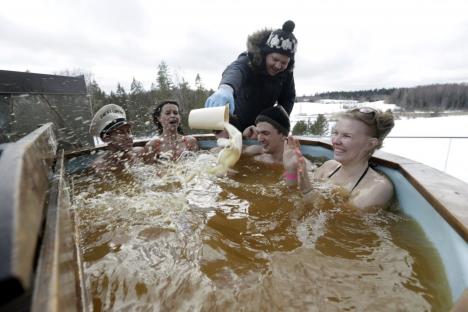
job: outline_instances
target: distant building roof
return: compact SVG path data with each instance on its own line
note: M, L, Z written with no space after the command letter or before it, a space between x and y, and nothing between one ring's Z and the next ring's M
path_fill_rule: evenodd
M9 94L28 93L51 94L86 94L86 86L84 76L78 76L74 77L42 74L23 72L0 70L0 93Z

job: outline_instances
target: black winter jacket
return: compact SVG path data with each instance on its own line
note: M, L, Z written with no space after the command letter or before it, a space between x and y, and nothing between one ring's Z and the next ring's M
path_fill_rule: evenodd
M239 55L238 59L228 66L223 73L222 79L220 84L226 84L230 86L234 89L235 110L231 123L235 125L238 129L242 131L247 127L254 124L256 118L262 110L272 106L277 103L283 107L289 115L292 111L295 99L295 87L293 73L294 59L291 59L287 69L275 76L270 76L267 72L265 66L265 57L261 52L261 46L268 37L270 33L267 29L256 33L249 37L248 42L248 51Z

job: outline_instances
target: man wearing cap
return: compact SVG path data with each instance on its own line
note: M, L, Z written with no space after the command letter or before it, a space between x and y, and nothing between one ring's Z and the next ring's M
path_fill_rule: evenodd
M94 116L91 122L90 130L90 134L97 137L100 137L103 142L107 143L107 150L104 154L100 156L92 163L92 167L97 171L115 171L124 169L128 163L131 163L143 156L144 151L144 147L133 147L133 137L131 131L131 126L127 121L125 111L119 106L115 104L108 104L99 109Z
M249 36L247 40L247 51L239 55L238 59L228 66L223 73L218 90L206 100L205 107L221 106L229 103L231 115L230 122L241 131L248 127L253 125L260 112L267 108L272 107L276 103L284 108L288 115L292 112L295 98L295 87L293 74L294 58L297 46L297 40L293 33L295 25L293 21L286 21L282 28L273 31L266 29L258 31Z
M290 123L288 115L282 106L277 105L263 110L258 116L255 121L255 134L260 145L252 145L248 146L244 149L243 154L249 156L254 156L254 159L261 162L273 164L283 164L283 159L284 143L290 131Z

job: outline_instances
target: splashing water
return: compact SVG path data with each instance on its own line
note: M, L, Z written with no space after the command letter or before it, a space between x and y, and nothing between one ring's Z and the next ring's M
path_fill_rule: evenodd
M84 261L84 269L91 300L90 307L93 311L130 310L225 311L292 310L333 311L444 310L449 309L451 300L446 280L437 255L415 223L404 216L390 212L358 213L345 205L341 194L322 184L322 197L311 203L302 203L299 194L287 188L281 179L282 167L255 163L250 159L241 158L234 168L239 173L232 177L216 177L206 171L217 163L216 155L200 153L188 155L176 163L167 163L158 167L143 165L129 168L125 174L103 180L88 176L74 176L74 208L78 214L79 241Z

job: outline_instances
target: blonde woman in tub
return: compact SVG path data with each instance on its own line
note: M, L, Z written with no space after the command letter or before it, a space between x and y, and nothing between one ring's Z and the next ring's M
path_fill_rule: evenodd
M326 162L311 175L305 168L305 160L299 149L299 141L290 135L284 143L283 163L285 170L285 180L291 185L297 185L306 199L312 200L318 193L314 191L313 180L328 181L350 194L348 202L357 208L386 207L391 203L394 193L393 185L387 177L373 169L369 164L369 160L375 150L381 147L385 138L394 126L394 120L391 112L384 112L367 107L363 107L350 110L342 113L332 133L332 142L334 159Z

